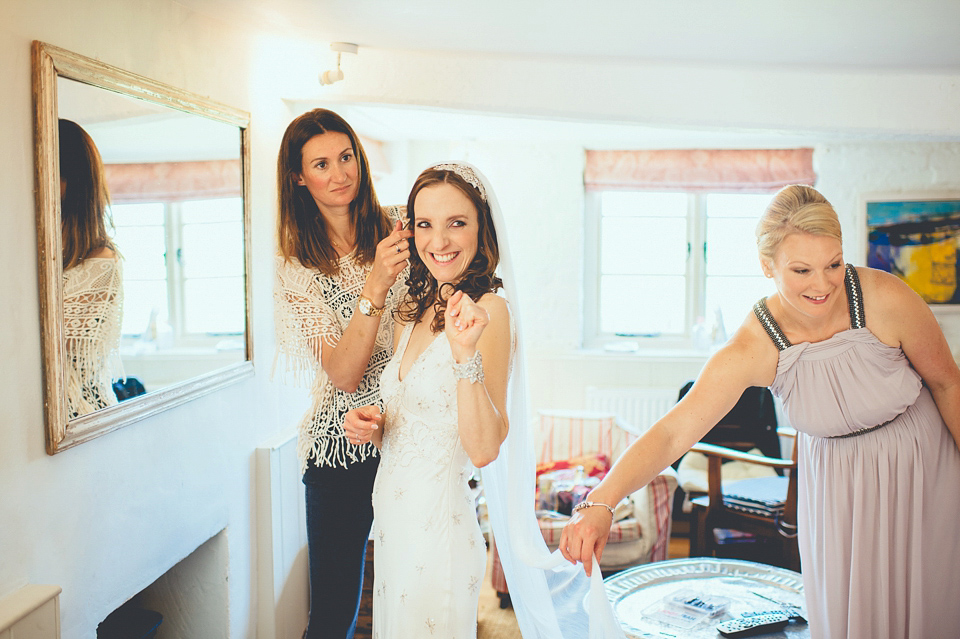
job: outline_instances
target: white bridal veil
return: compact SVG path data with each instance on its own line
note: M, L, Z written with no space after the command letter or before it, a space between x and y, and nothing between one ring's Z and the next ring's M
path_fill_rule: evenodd
M581 565L572 565L557 551L550 553L539 530L535 514L535 453L526 393L525 365L518 297L507 235L501 210L489 181L473 166L459 161L431 167L454 171L477 188L486 199L490 207L499 245L500 261L498 269L514 322L517 343L507 401L510 428L497 460L480 470L492 529L522 635L526 639L623 639L624 635L605 593L600 570L595 558L591 577L587 577Z

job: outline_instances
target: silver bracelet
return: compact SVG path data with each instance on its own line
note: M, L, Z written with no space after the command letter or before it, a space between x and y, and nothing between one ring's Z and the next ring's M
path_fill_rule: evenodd
M460 364L455 361L453 365L454 378L458 380L464 379L472 383L483 383L484 379L484 374L482 366L482 356L479 350L465 362Z
M607 509L612 517L614 514L614 508L606 504L601 502L583 501L576 505L572 510L571 514L577 513L579 511L588 508L596 506L601 506Z

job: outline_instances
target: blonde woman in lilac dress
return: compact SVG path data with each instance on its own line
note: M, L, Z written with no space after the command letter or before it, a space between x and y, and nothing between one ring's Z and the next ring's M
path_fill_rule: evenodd
M590 501L612 505L646 483L705 434L731 408L747 386L768 386L781 398L790 422L798 431L799 491L798 511L800 554L811 637L856 639L960 637L960 450L960 371L931 310L907 285L891 274L843 263L840 223L832 206L814 188L790 185L775 197L756 228L762 271L776 284L776 293L759 301L732 339L708 361L694 386L681 402L624 453L613 470L591 494ZM561 549L569 561L586 561L603 550L611 518L605 508L583 509L573 517L561 537Z

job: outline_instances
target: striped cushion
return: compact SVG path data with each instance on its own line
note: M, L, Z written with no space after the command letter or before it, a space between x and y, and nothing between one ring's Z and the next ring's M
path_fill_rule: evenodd
M538 462L543 463L583 456L597 453L607 455L609 459L616 459L635 437L618 426L615 415L608 413L601 413L550 411L540 411L539 416L539 449Z

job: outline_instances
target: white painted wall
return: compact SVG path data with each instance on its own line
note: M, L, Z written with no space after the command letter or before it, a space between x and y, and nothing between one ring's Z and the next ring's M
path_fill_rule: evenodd
M486 174L495 188L505 216L521 290L521 316L529 363L532 408L582 408L586 386L653 386L678 388L698 374L705 357L665 357L649 351L638 354L614 354L579 350L582 336L583 220L583 147L576 143L410 143L409 184L421 169L437 161L456 159L472 162ZM820 189L838 210L845 233L845 258L852 263L863 265L866 247L861 197L868 194L960 191L960 142L876 142L827 142L815 144L814 161ZM960 314L947 311L938 314L956 356L960 359ZM729 319L731 333L751 310L744 308L742 316Z
M701 127L758 127L837 134L960 136L958 75L750 70L682 66L437 55L370 49L343 62L348 81L320 90L315 76L330 61L326 43L294 41L280 34L243 32L213 17L189 12L174 0L89 0L38 0L0 4L0 122L0 191L5 229L0 241L0 469L0 597L32 582L60 585L64 639L91 639L104 616L223 528L227 528L230 637L253 637L256 625L254 448L292 426L305 406L302 392L283 389L267 380L273 352L271 296L274 212L274 165L280 137L292 114L281 98L320 98L334 109L338 100L462 107L475 110ZM38 39L252 112L254 315L257 377L50 458L44 453L33 188L30 40ZM634 358L585 357L578 353L582 153L572 145L470 144L458 150L488 172L507 211L519 268L524 273L522 314L532 365L535 406L576 407L586 384L677 385L699 371L699 361L646 361ZM957 145L829 144L817 148L822 187L844 215L849 235L851 208L861 190L957 186ZM433 159L447 159L452 149L431 145L407 150L412 175Z
M228 542L229 637L253 637L256 625L254 448L294 425L306 403L302 392L282 389L268 380L273 353L271 260L274 249L274 167L279 138L290 116L275 82L283 82L283 67L273 55L286 55L288 50L258 36L242 33L226 23L187 11L172 0L96 0L81 3L64 0L38 0L34 2L3 2L0 6L0 78L5 96L0 103L0 149L0 190L5 231L0 238L0 327L0 597L30 582L61 585L62 630L64 639L93 639L97 624L110 612L224 528ZM34 213L30 44L35 38L253 113L252 137L255 378L51 457L44 450Z
M184 639L201 636L205 639L228 639L230 635L229 612L229 581L228 577L229 555L227 532L222 530L174 566L128 603L134 608L161 612L163 618L155 639Z
M865 192L959 188L957 166L960 137L960 74L887 72L840 69L727 68L645 62L564 60L455 55L439 58L426 53L368 50L343 62L349 81L318 90L304 73L297 76L293 99L323 99L336 109L336 101L464 109L470 111L527 115L753 133L758 129L803 136L815 143L819 185L839 210L846 234L846 259L862 265L863 237L858 198ZM506 212L523 211L510 231L523 281L523 321L530 362L533 407L580 408L587 385L679 385L699 374L703 358L671 359L600 355L576 351L581 338L582 216L582 147L573 139L569 144L460 142L410 144L409 181L431 161L462 158L481 167L492 180ZM960 356L960 317L944 313L939 315L956 356Z
M865 264L866 246L864 196L874 195L940 193L960 194L960 142L875 142L871 143L822 144L816 147L814 161L819 177L818 186L839 212L845 234L844 249L847 260L856 264ZM954 357L960 361L960 312L952 309L939 309L933 308L951 347ZM960 121L960 110L955 117Z

